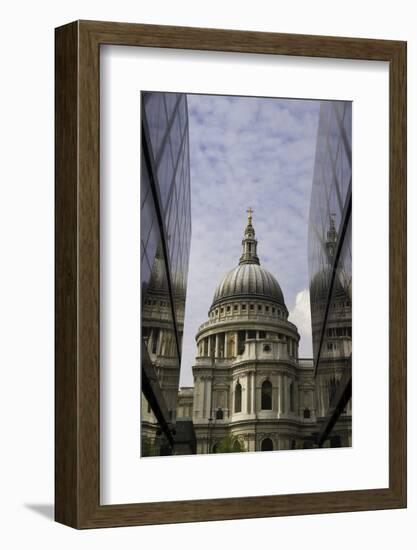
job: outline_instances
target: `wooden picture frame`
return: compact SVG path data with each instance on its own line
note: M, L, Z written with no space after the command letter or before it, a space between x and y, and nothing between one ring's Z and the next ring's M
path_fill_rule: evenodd
M162 26L105 22L77 21L56 29L56 142L56 260L55 475L55 520L75 528L91 528L263 517L398 508L406 507L406 42L393 41ZM99 430L100 425L99 280L99 66L100 46L105 44L329 58L384 61L389 62L390 110L389 123L389 365L389 488L318 493L116 505L100 505Z

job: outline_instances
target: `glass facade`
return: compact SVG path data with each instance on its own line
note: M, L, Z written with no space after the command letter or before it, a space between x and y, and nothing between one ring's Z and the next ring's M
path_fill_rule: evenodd
M142 358L142 404L141 408L142 430L142 456L173 453L175 422L179 384L182 339L191 233L190 171L187 99L185 94L153 92L142 92L141 193L141 272L142 306L141 319Z
M351 446L351 389L352 385L351 370L352 344L352 238L351 231L352 185L352 102L327 101L321 102L309 219L308 256L310 279L310 297L316 394L316 414L318 422L317 443L321 446Z

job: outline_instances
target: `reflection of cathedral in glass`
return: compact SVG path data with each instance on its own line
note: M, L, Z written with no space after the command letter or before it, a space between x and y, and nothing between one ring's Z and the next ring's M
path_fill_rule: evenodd
M141 269L142 305L142 455L159 454L171 454L176 436L174 426L179 382L180 364L191 228L190 185L187 100L184 94L150 92L142 94L142 146L141 169ZM180 435L184 429L183 425L177 430ZM192 452L192 448L185 450Z
M314 174L310 207L309 238L310 295L318 425L317 443L322 444L327 441L336 446L351 446L351 365L352 343L352 275L351 222L352 179L351 164L351 102L321 102Z

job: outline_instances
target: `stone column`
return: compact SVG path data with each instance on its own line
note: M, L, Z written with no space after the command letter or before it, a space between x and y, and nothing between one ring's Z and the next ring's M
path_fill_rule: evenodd
M307 394L308 404L309 407L311 411L311 415L314 416L318 415L317 414L317 405L316 403L317 401L315 392L310 390Z
M164 334L164 330L162 329L160 329L158 337L157 352L157 353L159 356L163 355L163 348Z
M202 403L201 382L201 378L196 378L195 385L195 397L193 405L194 412L193 415L197 418L203 417L202 416Z
M148 351L150 355L152 351L153 340L154 336L154 329L151 329L148 341Z
M156 350L157 355L162 355L162 341L163 329L160 329L158 333L157 343Z
M296 381L294 381L294 405L295 413L298 417L300 413L299 391L298 382Z
M235 335L235 341L234 352L234 356L237 357L238 355L238 333L236 330Z
M287 382L285 374L280 377L282 378L281 393L281 399L282 411L281 409L282 414L286 414L287 410L286 411L287 407L286 388Z
M251 374L250 370L247 374L246 379L247 379L246 383L247 389L246 410L247 414L251 413Z
M224 353L224 357L226 358L230 358L229 351L229 345L230 337L230 333L226 332L225 332Z
M279 417L281 413L281 393L282 379L282 375L280 374L278 374L277 381L278 379L277 394L277 416Z
M207 339L207 356L210 357L211 357L211 348L212 340L210 336L208 336Z
M219 334L216 334L215 337L215 356L216 358L219 357Z
M205 377L202 377L201 380L201 386L200 390L202 395L201 402L202 402L201 413L201 417L204 418L205 418L206 414L206 388Z
M255 373L253 370L251 373L251 413L254 414L256 413L256 380Z
M206 410L207 408L207 418L210 418L212 414L211 405L212 389L212 385L211 378L207 377L206 381L207 397L207 402L206 400L207 405Z
M278 375L273 375L271 378L272 388L271 403L272 407L272 411L276 413L278 412L278 394L277 396L278 390Z

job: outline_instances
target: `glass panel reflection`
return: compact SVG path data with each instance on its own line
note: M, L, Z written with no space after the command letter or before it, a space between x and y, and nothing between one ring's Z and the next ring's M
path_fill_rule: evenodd
M151 456L178 453L193 453L192 436L189 432L189 423L176 422L176 414L179 385L181 346L184 320L187 274L191 232L191 220L190 203L177 205L177 193L181 191L181 196L190 196L187 102L185 95L154 92L143 92L142 97L142 157L141 180L141 220L142 262L141 270L142 298L141 326L142 358L141 456ZM179 231L180 221L182 226L186 223L187 231ZM175 172L180 165L181 173Z
M351 102L321 102L313 184L311 197L309 223L309 250L310 296L316 395L317 433L316 442L321 446L351 446L351 399L352 377L351 371L352 351L352 247L351 224L352 185L351 156Z

